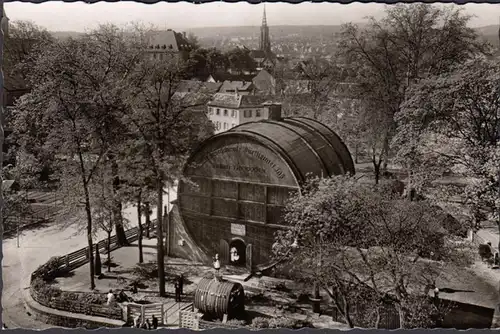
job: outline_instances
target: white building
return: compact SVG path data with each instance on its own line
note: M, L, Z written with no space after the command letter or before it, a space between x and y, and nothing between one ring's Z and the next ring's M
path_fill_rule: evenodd
M214 123L215 129L215 134L226 131L238 125L270 118L269 117L269 109L266 105L266 103L269 99L268 97L255 95L243 95L236 93L216 93L213 98L207 105L207 117Z

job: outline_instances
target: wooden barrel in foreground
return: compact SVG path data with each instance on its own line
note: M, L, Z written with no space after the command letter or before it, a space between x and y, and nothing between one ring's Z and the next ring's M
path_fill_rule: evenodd
M195 291L194 306L196 308L202 313L222 319L225 313L228 315L228 319L235 318L239 314L244 312L244 290L241 284L227 281L219 280L212 278L203 278L199 283Z

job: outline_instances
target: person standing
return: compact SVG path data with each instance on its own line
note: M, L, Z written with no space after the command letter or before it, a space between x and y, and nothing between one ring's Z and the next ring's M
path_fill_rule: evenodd
M181 302L181 297L180 290L179 279L176 279L174 284L175 292L175 301L177 302Z
M109 293L107 295L107 305L109 306L113 306L115 301L115 297L111 289L110 291L109 289Z
M183 295L183 289L184 277L182 273L181 273L179 277L179 284L180 290L180 294Z
M158 327L158 318L156 318L153 314L152 319L152 323L153 329L157 329Z
M219 255L217 253L214 258L214 260L213 265L216 272L216 277L220 276L219 275L220 267L221 267L219 259Z

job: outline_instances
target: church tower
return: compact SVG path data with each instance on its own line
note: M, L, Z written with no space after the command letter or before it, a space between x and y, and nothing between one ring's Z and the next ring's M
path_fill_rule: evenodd
M269 34L269 28L267 25L266 13L265 8L265 4L264 7L263 18L261 27L260 44L260 50L265 52L266 54L270 54L271 52L271 46Z

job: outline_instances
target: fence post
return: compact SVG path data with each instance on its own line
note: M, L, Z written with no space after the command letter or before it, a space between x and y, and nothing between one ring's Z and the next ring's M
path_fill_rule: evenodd
M145 305L141 305L141 327L145 322Z
M162 302L161 307L161 323L164 324L165 324L164 321L164 305Z
M70 264L69 258L69 254L68 253L65 257L66 267L69 268Z

